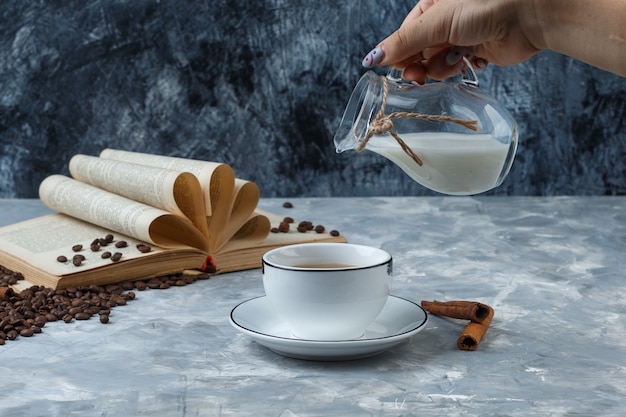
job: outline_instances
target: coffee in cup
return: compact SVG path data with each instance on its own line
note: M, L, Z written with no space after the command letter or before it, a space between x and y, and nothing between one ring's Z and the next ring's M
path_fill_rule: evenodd
M263 285L270 304L277 315L289 325L294 336L303 339L332 341L357 339L363 335L367 326L378 316L387 301L390 292L392 273L392 258L389 253L381 249L360 245L345 243L306 243L281 247L267 252L263 257Z

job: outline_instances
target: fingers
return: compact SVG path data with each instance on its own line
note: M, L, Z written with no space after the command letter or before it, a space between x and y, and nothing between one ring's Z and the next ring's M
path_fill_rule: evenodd
M421 84L425 83L428 75L426 67L420 62L415 62L405 66L403 70L402 76L405 80L409 81L413 81Z
M456 74L465 66L464 58L470 60L476 69L485 69L489 63L485 60L474 56L473 50L466 46L462 47L451 45L449 39L453 25L452 18L457 3L434 0L421 0L407 16L399 29L384 40L367 54L362 63L363 67L367 68L389 65L403 70L403 77L408 80L423 83L427 75L435 79L444 79Z
M432 55L428 60L422 60L404 63L397 66L403 69L403 78L409 81L414 81L420 84L424 84L427 78L438 80L442 80L454 76L466 68L466 62L463 58L467 59L475 69L482 70L486 69L488 65L488 61L474 56L471 48L454 46L456 47L445 48Z
M489 63L488 61L482 58L474 57L472 60L473 67L478 70L485 70L487 67Z
M421 52L394 65L396 67L403 70L403 78L410 81L415 81L421 84L425 82L427 75L434 79L444 79L454 75L460 71L465 65L463 58L470 60L474 59L472 48L455 46L453 47L446 47L435 51L429 50L428 57L424 57L425 53ZM380 64L383 58L383 48L377 47L368 54L362 63L364 67L369 68ZM476 60L485 61L480 59Z
M473 53L471 49L466 47L448 47L441 49L428 58L430 59L407 63L403 67L403 78L409 81L414 81L421 84L425 82L427 77L438 80L440 80L454 76L464 68L465 64L463 58L472 59Z
M449 13L448 6L441 2L437 3L433 0L422 0L409 14L399 29L384 40L366 56L377 57L367 62L378 62L373 65L394 65L411 57L429 48L448 45L449 32L452 25L451 19L453 15Z

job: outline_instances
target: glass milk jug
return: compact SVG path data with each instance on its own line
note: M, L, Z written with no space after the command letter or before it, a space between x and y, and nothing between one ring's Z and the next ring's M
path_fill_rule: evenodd
M352 150L359 152L366 149L384 156L396 164L415 181L432 190L449 195L470 195L485 192L500 185L510 170L516 152L518 131L516 122L505 108L494 98L478 88L477 76L467 59L460 81L449 80L420 85L402 80L399 71L393 69L385 76L379 76L370 70L361 77L350 98L334 141L337 152Z

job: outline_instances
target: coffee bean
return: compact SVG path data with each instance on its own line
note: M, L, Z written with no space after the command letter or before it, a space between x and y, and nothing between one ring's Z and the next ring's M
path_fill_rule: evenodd
M91 315L97 314L100 312L101 308L101 304L97 304L99 305L93 305L85 309L85 312L90 314Z
M115 252L111 257L111 261L114 262L118 262L122 257L122 253L118 252Z
M74 256L72 261L75 266L81 266L83 260L82 258L78 256Z
M89 319L91 315L89 313L83 312L79 312L74 315L74 318L77 320L87 320Z
M116 298L112 297L111 300L113 306L113 302L116 306L126 305L127 303L126 299L122 297L117 296Z
M102 324L106 324L109 323L109 315L105 314L101 314L99 317L99 319Z
M314 229L316 233L323 233L325 231L325 227L322 225L316 225Z
M75 252L78 252L82 250L83 246L82 244L79 244L72 246L72 250Z
M47 322L47 320L45 316L37 316L33 324L37 327L40 328L45 326Z
M27 328L23 329L19 332L20 336L25 337L29 337L33 336L34 332L34 330L30 328Z
M13 329L13 327L10 323L10 319L6 318L1 321L0 322L0 330L1 330L5 332L9 330Z
M284 202L283 205L284 208L293 208L293 204L292 203L287 201L288 202Z
M132 281L125 281L120 284L120 286L123 290L128 291L129 291L135 288L135 287Z
M105 286L105 291L112 294L118 295L122 293L123 291L122 287L120 285L116 284L110 284Z
M100 244L98 243L92 243L90 247L91 251L96 252L100 250Z
M106 242L111 243L113 242L114 238L115 237L111 234L107 234L104 239L105 239Z
M150 252L152 248L150 246L142 244L138 244L137 247L138 250L143 253L146 253Z
M128 245L126 241L119 241L115 243L115 247L118 248L123 248L128 246L126 245Z
M283 233L287 233L288 232L290 227L289 224L290 223L282 222L281 221L278 228L279 232Z
M339 231L335 230L332 230L328 233L330 233L330 235L335 237L340 235Z
M67 257L62 255L57 257L57 262L64 263L68 261Z
M294 219L291 217L284 217L283 222L290 223L294 223Z
M303 229L308 231L309 230L313 230L314 226L313 226L312 222L308 221L301 221L298 225L298 229L302 228Z
M106 251L101 254L101 258L106 259L110 258L112 256L111 252Z
M279 228L277 227L272 227L270 230L271 233L279 233Z
M68 310L68 313L73 316L75 316L79 313L83 312L83 308L82 306L80 307L73 307Z

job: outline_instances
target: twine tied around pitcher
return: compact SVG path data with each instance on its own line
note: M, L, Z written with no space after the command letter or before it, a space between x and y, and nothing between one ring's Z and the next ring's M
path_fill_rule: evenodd
M454 123L473 131L478 131L478 124L477 120L471 120L455 118L448 116L406 112L393 112L385 116L385 112L389 90L387 77L381 75L383 90L382 104L375 118L371 121L366 134L355 150L360 153L365 147L370 139L375 135L381 135L388 132L398 143L402 150L414 160L419 166L423 166L423 161L404 141L395 130L392 119L401 118L409 118Z

